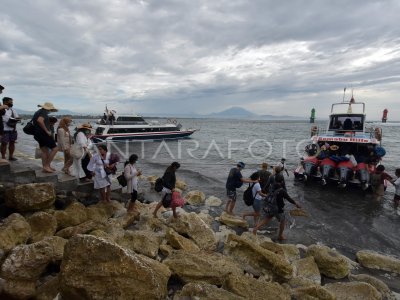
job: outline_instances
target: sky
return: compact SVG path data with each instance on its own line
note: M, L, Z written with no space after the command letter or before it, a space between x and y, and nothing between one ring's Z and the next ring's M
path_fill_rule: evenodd
M379 119L384 108L389 108L389 120L400 120L400 24L398 20L400 13L400 0L331 0L252 1L236 0L189 1L179 0L136 1L132 0L20 0L1 0L0 23L0 84L6 87L3 96L13 97L15 109L36 110L37 103L52 102L56 107L81 113L100 114L106 105L120 112L132 112L146 114L207 114L238 106L257 114L288 115L309 117L311 108L315 107L319 118L328 116L331 103L342 101L345 86L347 101L353 89L355 100L366 102L368 118Z

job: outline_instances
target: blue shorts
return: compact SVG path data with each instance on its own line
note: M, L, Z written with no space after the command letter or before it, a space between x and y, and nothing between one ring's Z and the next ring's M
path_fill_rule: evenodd
M232 191L231 190L227 190L227 197L231 199L232 201L236 201L237 195L236 190Z
M263 200L254 199L253 205L252 206L255 212L260 212L262 207L262 202Z
M1 143L6 143L15 142L17 139L17 131L11 130L13 131L4 131L2 136L1 139Z

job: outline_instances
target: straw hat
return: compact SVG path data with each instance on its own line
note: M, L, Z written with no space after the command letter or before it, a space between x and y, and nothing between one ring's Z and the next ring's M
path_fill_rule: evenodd
M82 124L78 126L77 125L77 129L87 129L91 130L93 129L91 125L88 123L84 123Z
M59 110L57 109L56 109L52 103L48 102L45 103L41 105L39 105L37 106L47 110L54 112L56 112Z

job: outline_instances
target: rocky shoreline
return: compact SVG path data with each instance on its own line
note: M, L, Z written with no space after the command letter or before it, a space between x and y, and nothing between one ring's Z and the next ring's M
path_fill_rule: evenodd
M395 282L400 280L400 259L366 250L355 253L356 263L333 249L323 245L303 245L279 244L262 235L255 236L248 232L248 223L242 219L224 214L215 217L215 212L220 210L221 200L212 196L208 198L200 191L182 192L188 201L184 209L178 210L180 217L174 220L171 211L163 209L159 218L153 218L152 212L160 196L151 189L155 176L141 179L140 194L145 203L138 203L138 213L127 214L123 201L85 205L86 194L57 192L53 183L3 184L0 189L0 204L7 209L7 214L0 224L0 299L271 299L399 299L397 284L391 290L381 278L389 277ZM188 188L183 180L176 185L184 191ZM368 270L375 272L376 276L370 276Z

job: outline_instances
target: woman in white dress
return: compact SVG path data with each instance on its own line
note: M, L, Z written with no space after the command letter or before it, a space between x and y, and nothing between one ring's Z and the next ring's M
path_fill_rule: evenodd
M138 193L137 194L138 188L138 176L142 175L141 174L141 171L136 169L135 164L137 161L138 157L136 154L132 154L129 158L129 160L126 165L124 169L124 175L127 181L127 191L131 194L131 198L129 206L127 211L130 213L135 211L135 203L137 199Z
M83 124L77 127L77 131L74 136L75 144L79 145L83 150L82 152L83 154L81 158L73 157L73 175L80 179L80 181L89 181L92 177L91 172L87 170L87 166L90 160L91 154L89 150L90 142L89 137L91 133L92 126L89 124Z
M111 153L107 152L108 150L106 145L98 145L98 153L92 156L88 165L87 168L92 174L94 181L94 189L100 189L100 197L101 201L106 202L111 202L111 187L110 189L111 184L111 180L108 173L110 171L115 167L115 163L110 164L110 159Z
M57 129L57 143L59 151L60 151L64 153L64 166L62 169L63 172L68 175L71 175L70 170L69 170L73 163L73 159L70 152L71 147L72 143L72 139L69 127L71 123L72 122L71 117L66 117L62 118Z

